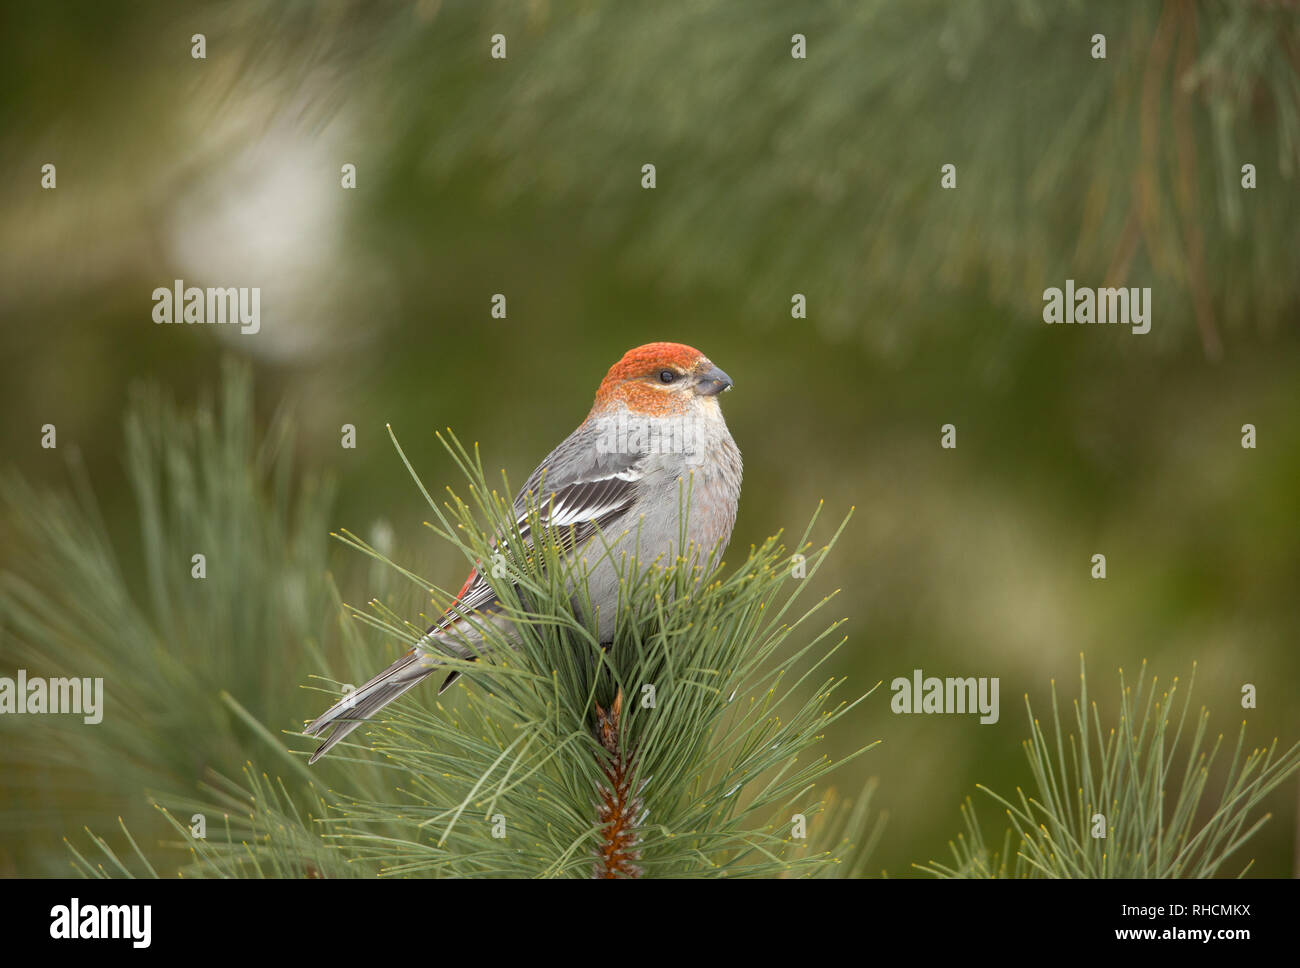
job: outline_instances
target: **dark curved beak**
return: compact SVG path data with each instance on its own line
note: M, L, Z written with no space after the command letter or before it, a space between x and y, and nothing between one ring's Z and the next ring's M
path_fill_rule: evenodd
M698 377L695 386L695 390L699 395L708 396L714 396L732 387L732 381L726 373L715 366Z

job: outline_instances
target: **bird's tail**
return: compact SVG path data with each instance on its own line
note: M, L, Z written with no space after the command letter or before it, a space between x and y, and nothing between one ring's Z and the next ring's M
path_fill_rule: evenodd
M357 689L347 694L322 715L305 727L304 732L309 735L319 735L332 725L334 729L309 759L309 763L314 763L365 721L430 675L436 668L427 664L428 656L413 650Z

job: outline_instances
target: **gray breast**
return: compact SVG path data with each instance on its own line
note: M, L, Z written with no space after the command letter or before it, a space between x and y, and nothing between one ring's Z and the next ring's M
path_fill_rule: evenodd
M607 556L599 539L588 544L584 556L591 567L589 586L592 602L617 603L619 574L635 560L637 568L672 565L683 552L700 564L715 550L719 558L731 536L742 479L742 458L736 445L720 416L705 423L697 448L685 453L675 452L647 455L647 471L638 500L619 523L617 533L605 533L611 552ZM606 607L599 616L599 637L606 642L612 639L616 622L615 607ZM684 529L682 513L687 515Z

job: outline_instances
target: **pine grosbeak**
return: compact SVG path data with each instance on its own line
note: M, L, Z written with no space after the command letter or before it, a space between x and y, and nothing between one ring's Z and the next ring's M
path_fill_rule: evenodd
M512 504L521 536L529 543L528 512L529 495L543 522L561 528L569 555L586 557L590 602L595 607L600 642L611 643L615 628L620 577L627 562L673 562L677 556L721 551L729 539L735 519L742 476L742 459L723 418L716 395L732 387L731 379L695 348L663 341L634 348L612 367L600 385L588 417L533 472ZM484 647L484 634L474 625L492 623L510 639L510 627L480 566L472 571L453 605L404 657L345 697L305 728L311 736L335 727L310 759L316 761L369 717L438 670L440 654L474 659ZM676 548L683 534L680 518L690 494L685 533L687 548ZM443 682L443 690L457 677L454 672Z

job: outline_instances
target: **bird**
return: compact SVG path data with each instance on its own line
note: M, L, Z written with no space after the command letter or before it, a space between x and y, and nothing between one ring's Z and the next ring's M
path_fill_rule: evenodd
M512 502L518 533L525 545L531 545L530 504L543 524L561 529L563 553L584 563L600 642L608 647L614 636L621 578L628 558L640 565L703 553L721 553L729 542L737 514L743 468L741 454L725 423L718 397L734 385L730 377L699 350L677 342L653 342L629 350L607 371L585 420L537 466ZM480 563L471 571L454 602L403 657L343 698L304 728L306 735L319 736L334 727L308 760L313 764L367 719L445 666L439 656L476 659L485 645L483 625L492 624L509 640L512 628ZM452 670L438 692L445 690L460 674Z

